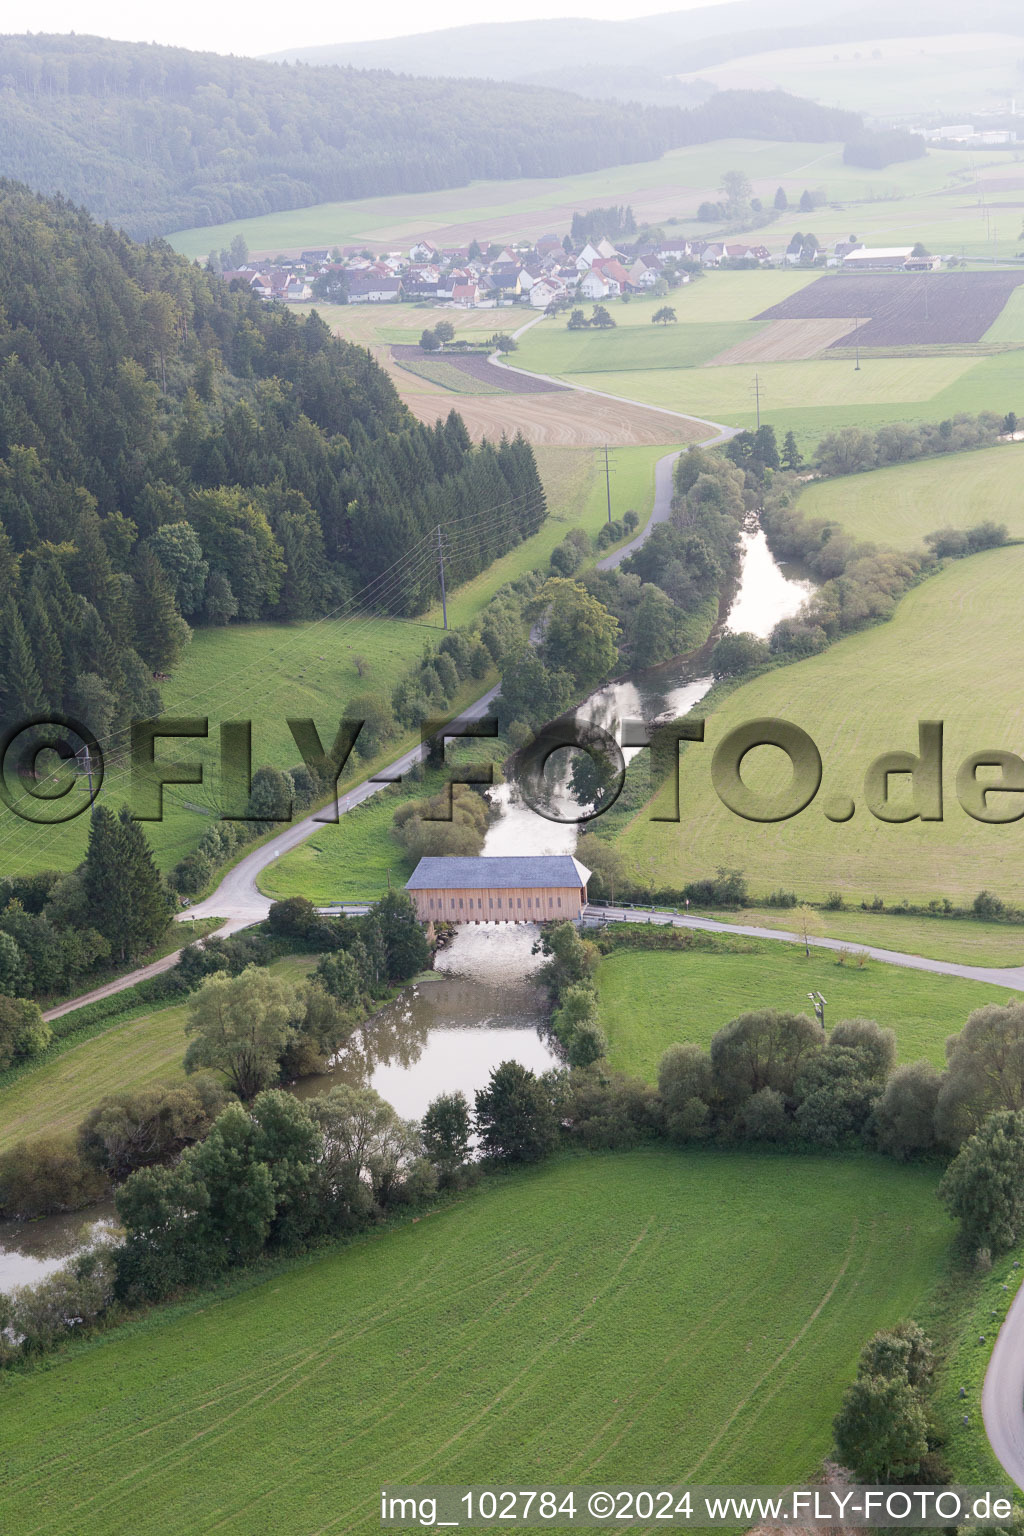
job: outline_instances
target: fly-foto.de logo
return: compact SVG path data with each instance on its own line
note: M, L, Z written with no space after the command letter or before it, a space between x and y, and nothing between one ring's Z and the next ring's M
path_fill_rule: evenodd
M680 822L679 745L699 753L711 746L715 721L687 718L648 726L640 721L622 720L617 736L591 722L567 715L542 727L510 760L510 774L527 804L546 819L563 822L591 821L612 807L626 780L625 750L649 749L652 792L670 783L675 801L652 810L649 820ZM961 811L978 822L999 825L1024 818L1024 758L1002 747L971 751L953 767L945 762L943 721L917 721L916 751L906 747L882 751L868 764L855 793L830 791L819 806L826 819L838 824L851 820L861 803L875 820L891 823L943 821L950 784ZM739 724L714 741L709 766L711 784L720 801L737 817L755 823L785 822L807 810L818 798L823 778L822 756L812 736L795 722L767 716ZM0 737L0 801L22 820L56 825L82 815L99 795L107 768L101 743L84 723L57 714L23 720ZM137 821L163 820L165 786L203 785L211 765L189 755L181 743L211 740L214 731L207 717L156 717L131 723L129 757L131 814ZM291 821L291 807L254 813L250 807L253 766L253 730L251 721L220 722L216 770L220 816L227 820ZM342 717L329 747L312 718L289 718L285 722L304 765L320 781L327 804L313 819L327 823L339 820L338 785L365 722ZM399 783L416 761L426 759L442 767L446 741L499 736L497 719L422 722L419 746L371 778L375 783ZM575 808L552 796L552 759L564 752L583 753L592 762L597 789L589 802ZM742 772L750 754L762 748L773 748L788 760L787 782L770 791L746 782ZM449 767L450 784L493 784L492 762Z

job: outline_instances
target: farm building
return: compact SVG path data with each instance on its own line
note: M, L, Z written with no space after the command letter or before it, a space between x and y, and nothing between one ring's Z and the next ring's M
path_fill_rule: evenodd
M912 246L885 248L859 247L851 251L843 258L843 270L873 271L900 270L912 255Z
M571 855L551 856L491 857L423 857L406 886L421 921L474 922L533 922L579 918L587 901L587 884L591 872Z

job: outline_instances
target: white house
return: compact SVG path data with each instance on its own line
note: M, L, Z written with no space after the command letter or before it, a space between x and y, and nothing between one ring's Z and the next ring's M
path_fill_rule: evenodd
M601 253L599 249L588 242L575 259L576 271L583 272L588 271L596 260L601 259Z
M544 310L552 300L561 296L565 291L563 286L554 282L548 278L542 278L533 284L530 290L529 296L531 307Z
M650 289L661 275L656 268L647 265L642 258L638 258L628 270L629 284L635 289Z
M600 271L592 268L585 273L579 285L578 291L581 296L591 300L598 300L613 296L613 288L610 280L606 280ZM614 293L618 293L618 286L615 285Z
M370 303L399 302L404 289L401 280L395 277L385 277L371 272L366 273L354 273L348 278L349 303Z

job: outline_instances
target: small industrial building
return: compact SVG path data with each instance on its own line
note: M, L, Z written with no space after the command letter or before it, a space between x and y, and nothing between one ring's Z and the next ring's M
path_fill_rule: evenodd
M500 922L535 922L579 919L587 902L587 884L591 872L571 855L508 857L423 857L406 886L420 920L461 923Z

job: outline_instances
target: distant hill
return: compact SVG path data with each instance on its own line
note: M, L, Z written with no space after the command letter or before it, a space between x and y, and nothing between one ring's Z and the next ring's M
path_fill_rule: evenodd
M478 178L556 177L657 158L669 148L735 135L824 141L845 139L860 125L857 115L828 110L780 93L721 92L694 108L600 102L528 84L398 77L381 71L274 63L89 37L31 35L0 38L0 173L48 194L61 193L139 238L330 201L456 187Z
M661 102L673 100L674 74L688 74L736 58L770 50L890 36L926 36L961 32L1021 30L1018 0L982 0L967 10L955 0L897 10L880 0L853 7L848 0L786 0L768 13L760 0L734 0L728 3L626 21L535 20L525 27L519 21L458 27L394 39L283 50L269 57L322 65L333 64L392 69L414 75L483 76L506 81L529 81L558 86L590 96Z

